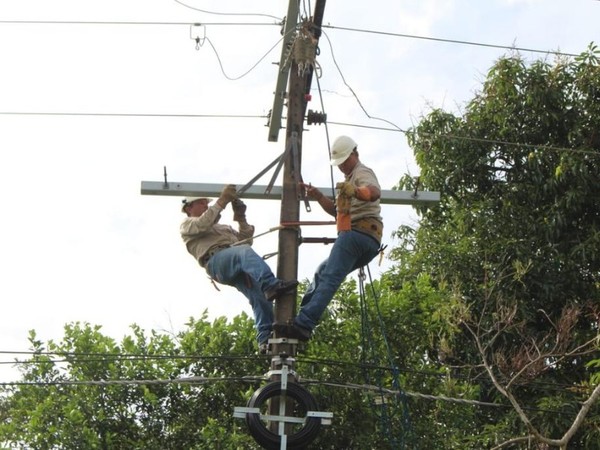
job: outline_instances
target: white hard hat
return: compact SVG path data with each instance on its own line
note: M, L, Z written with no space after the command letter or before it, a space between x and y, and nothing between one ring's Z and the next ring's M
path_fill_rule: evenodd
M206 197L187 197L182 200L181 212L185 212L185 207L189 206L192 203L197 200L204 199L208 201L209 202L212 200Z
M336 138L332 146L331 153L331 159L330 164L333 166L337 166L341 164L349 157L352 152L357 146L356 142L352 138L343 135Z

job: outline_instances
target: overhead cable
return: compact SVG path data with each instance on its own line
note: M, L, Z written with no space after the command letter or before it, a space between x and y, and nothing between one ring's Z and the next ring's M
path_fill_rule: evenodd
M195 24L199 22L150 22L128 21L69 21L47 20L0 20L0 24L23 24L46 25L141 25L164 26L187 26ZM240 22L202 22L201 25L220 26L281 26L277 23Z
M556 51L543 50L521 47L492 44L470 41L451 39L405 34L363 29L345 27L341 27L330 25L322 25L322 28L327 28L340 30L374 34L414 39L426 40L449 43L466 45L502 49L521 51L546 54L551 54L574 57L580 56L577 54L568 53Z
M28 112L6 111L0 111L0 115L20 115L31 116L35 115L48 116L85 116L108 117L171 117L194 118L220 118L235 119L258 118L265 119L269 117L266 115L258 115L212 114L172 114L150 113L93 113L71 112Z
M437 42L501 49L544 54L550 54L573 57L580 56L577 54L564 52L512 46L453 39L382 31L347 27L331 25L322 25L321 28L328 28L328 29L380 35L410 39L427 40ZM50 20L46 21L42 20L0 20L0 24L60 24L83 25L173 25L179 26L183 25L187 26L195 24L193 22L161 22L117 21L54 21ZM202 22L202 25L221 26L252 26L256 25L265 26L281 26L280 22L275 23L235 22ZM274 16L265 15L279 21L282 20ZM258 15L256 14L232 14L227 15Z
M189 384L193 385L217 382L261 382L267 379L263 376L214 377L191 376L169 379L126 379L104 380L62 380L44 381L0 382L0 387L19 386L35 386L39 387L58 386L97 386L101 387L112 386L154 385ZM397 395L401 394L410 397L428 400L448 402L467 405L503 408L512 408L511 405L500 404L460 398L455 398L442 395L433 395L407 391L400 392L396 390L373 385L325 381L310 379L300 379L298 384L307 384L377 392L378 394ZM560 410L551 410L523 407L524 410L562 414Z
M67 112L32 112L0 111L0 115L33 116L81 116L104 117L163 117L196 118L239 119L268 119L269 115L248 115L204 114L164 114L126 113L89 113ZM534 150L541 150L587 154L596 156L600 155L598 151L579 148L572 148L539 144L520 143L511 141L498 140L487 138L480 138L447 134L438 134L418 132L421 136L446 139L451 140L463 140L490 144L512 146L527 148ZM393 132L400 132L407 135L418 133L395 126L395 128L387 128L341 122L328 121L329 124Z
M275 19L281 21L282 19L278 17L272 15L260 13L238 13L222 12L210 11L198 8L187 4L179 0L173 0L177 3L187 8L197 11L205 13L214 15L233 16L250 16L267 17Z

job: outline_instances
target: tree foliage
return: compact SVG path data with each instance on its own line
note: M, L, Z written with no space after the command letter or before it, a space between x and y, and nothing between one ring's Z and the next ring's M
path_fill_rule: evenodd
M486 427L490 444L523 435L537 434L557 438L565 433L595 382L588 369L598 357L598 328L600 316L600 116L600 70L594 45L574 61L559 58L552 64L540 60L528 65L518 54L500 59L490 70L480 93L468 104L462 117L435 109L410 132L409 139L421 168L420 185L425 189L442 191L440 206L421 210L420 228L397 230L405 245L395 248L397 282L413 282L419 273L429 273L437 286L450 286L450 298L462 305L463 314L457 322L464 332L455 334L442 363L472 367L483 362L497 385L525 405L538 409L530 424L514 419L514 413L498 415ZM589 419L572 440L582 448L595 448L597 441L598 405ZM543 389L545 385L563 386L564 392L560 394ZM412 189L415 181L405 176L399 187ZM493 400L501 389L492 389L484 397Z

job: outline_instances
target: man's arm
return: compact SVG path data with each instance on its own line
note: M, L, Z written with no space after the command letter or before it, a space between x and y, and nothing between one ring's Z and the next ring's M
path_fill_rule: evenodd
M300 183L301 188L305 189L306 195L311 199L316 200L325 212L332 216L336 217L336 210L334 201L328 197L323 194L318 188L314 187L310 184Z

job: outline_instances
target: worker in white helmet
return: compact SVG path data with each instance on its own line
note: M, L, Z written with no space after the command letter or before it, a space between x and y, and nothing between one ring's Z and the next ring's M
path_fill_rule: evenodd
M335 201L310 184L301 183L308 197L317 201L326 213L336 217L338 236L332 247L329 257L318 266L315 275L302 299L301 307L292 324L274 324L276 335L307 341L335 293L347 275L356 269L368 264L380 251L383 227L380 204L381 191L375 173L360 161L357 146L354 140L347 136L339 136L332 145L330 164L339 168L345 177L345 181L336 184L337 194Z
M272 330L273 320L273 301L278 297L295 289L298 284L297 280L283 281L276 278L268 265L251 247L254 227L246 221L246 205L236 195L236 186L227 184L213 205L209 206L210 199L203 197L183 198L181 209L187 216L180 226L180 233L188 251L206 271L211 278L216 282L234 287L246 296L253 310L258 343L261 353L265 353ZM238 231L229 225L219 223L221 213L230 202L232 204L233 220L238 222Z

